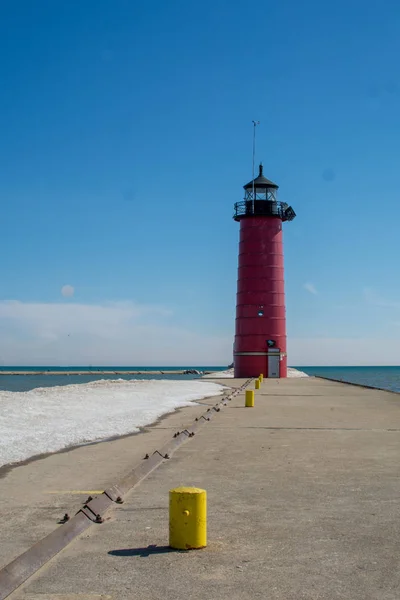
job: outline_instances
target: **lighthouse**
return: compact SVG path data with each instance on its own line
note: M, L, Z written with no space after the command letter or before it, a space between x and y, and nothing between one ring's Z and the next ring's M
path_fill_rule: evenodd
M286 316L284 286L284 265L282 223L293 220L296 215L293 209L285 203L277 200L278 186L264 176L262 164L260 164L258 176L244 186L245 194L244 200L234 204L234 220L240 222L240 230L234 354L234 377L257 377L261 374L270 378L283 378L287 376L286 332Z

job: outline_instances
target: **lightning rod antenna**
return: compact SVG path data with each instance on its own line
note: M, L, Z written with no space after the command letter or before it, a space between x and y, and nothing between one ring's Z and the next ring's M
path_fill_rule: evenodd
M260 123L260 121L256 121L254 120L252 121L253 125L253 142L252 163L252 189L253 211L252 211L254 216L255 210L255 190L254 186L255 172L255 162L256 140L256 128Z

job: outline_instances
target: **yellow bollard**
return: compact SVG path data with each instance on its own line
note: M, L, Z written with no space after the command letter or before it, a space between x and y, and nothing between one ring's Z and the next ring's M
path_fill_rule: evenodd
M255 389L260 389L260 381L261 380L257 379L255 381Z
M204 548L207 544L207 502L206 491L202 489L189 487L181 487L170 490L169 495L169 544L171 548L184 550Z
M263 374L260 374L259 377L260 382L262 383L263 381Z
M252 390L246 390L245 399L245 406L248 407L254 407L254 391Z

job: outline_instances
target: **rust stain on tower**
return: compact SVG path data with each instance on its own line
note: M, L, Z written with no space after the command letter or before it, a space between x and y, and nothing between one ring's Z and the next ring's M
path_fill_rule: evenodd
M234 346L234 377L258 377L261 373L266 377L281 378L287 376L286 327L286 319L284 285L284 267L282 222L294 220L296 213L287 203L277 201L278 186L263 175L263 167L260 163L259 176L244 186L245 194L244 200L235 204L234 219L240 223L235 339Z

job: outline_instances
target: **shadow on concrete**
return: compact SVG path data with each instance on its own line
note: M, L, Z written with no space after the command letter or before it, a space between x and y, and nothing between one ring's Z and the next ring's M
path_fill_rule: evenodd
M187 552L184 550L177 550L167 546L150 545L147 547L122 549L109 551L108 554L114 556L126 557L127 556L133 556L148 557L151 555L168 553L172 553Z

